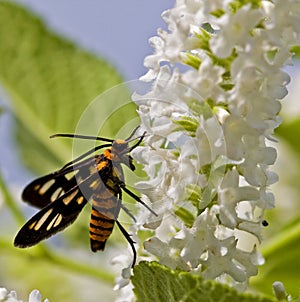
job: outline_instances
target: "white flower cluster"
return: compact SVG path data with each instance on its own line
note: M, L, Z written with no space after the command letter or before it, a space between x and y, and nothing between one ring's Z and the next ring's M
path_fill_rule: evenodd
M10 291L10 293L7 289L3 288L0 288L0 302L22 302L22 300L18 300L17 297L17 293L14 291ZM42 302L42 299L40 294L38 290L34 290L30 293L29 298L29 302ZM48 298L43 301L45 302L49 302Z
M277 175L268 169L276 161L276 150L266 144L272 138L273 130L281 123L278 116L281 106L279 101L287 94L286 86L290 77L280 69L291 60L290 47L299 41L300 17L300 0L251 1L225 0L177 0L175 7L164 12L162 16L169 30L158 30L158 36L149 40L156 52L145 59L145 65L150 70L141 80L151 84L150 92L134 94L134 101L138 104L143 130L147 132L145 146L136 148L131 155L142 164L150 180L138 182L137 188L151 204L158 217L143 208L137 218L138 223L132 228L132 233L138 232L149 239L143 245L150 259L157 259L166 266L197 272L206 278L215 278L245 288L250 276L257 275L257 266L264 261L256 249L260 242L264 211L274 207L274 198L268 187L277 181Z

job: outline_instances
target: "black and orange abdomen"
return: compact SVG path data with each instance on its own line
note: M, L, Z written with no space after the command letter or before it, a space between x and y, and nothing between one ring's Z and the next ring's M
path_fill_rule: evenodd
M118 216L120 209L120 203L121 201L118 197L118 192L113 192L106 188L103 184L103 188L96 194L92 195L92 211L90 221L90 242L92 251L95 252L99 250L104 250L106 242L113 230L114 224Z
M139 197L126 188L122 166L124 165L134 172L133 158L129 155L132 150L139 146L145 136L145 131L141 136L137 137L138 141L129 147L138 128L136 128L126 140L115 140L99 137L76 134L56 134L50 137L63 137L98 140L106 143L96 146L64 165L61 169L32 181L24 190L22 197L28 203L41 209L21 228L15 238L14 245L22 248L32 246L64 229L74 222L85 205L91 200L92 210L90 221L90 239L92 251L104 250L106 242L111 234L116 223L133 250L133 267L136 261L136 253L134 242L118 220L118 216L121 208L133 219L135 218L126 207L122 204L122 191L126 192L132 198L143 205L156 216L158 215L148 207ZM93 153L103 148L107 148L100 154Z

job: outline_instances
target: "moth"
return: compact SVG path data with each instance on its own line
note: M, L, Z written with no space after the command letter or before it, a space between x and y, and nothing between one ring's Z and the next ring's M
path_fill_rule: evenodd
M85 205L90 201L92 206L90 220L89 233L91 250L95 252L104 250L106 242L111 234L116 223L133 250L133 267L136 261L136 252L133 240L117 219L121 208L134 220L133 216L122 203L122 193L124 192L151 211L156 216L158 215L150 208L135 194L126 187L124 179L123 164L134 172L135 168L130 152L135 148L140 145L144 138L145 133L139 137L132 139L137 129L137 127L126 140L114 140L101 137L88 136L75 134L56 134L50 137L63 137L98 140L106 143L95 147L65 165L59 170L36 179L26 186L22 194L22 199L41 210L26 222L17 234L14 241L15 247L24 248L32 246L64 229L74 222ZM102 154L90 155L100 149L104 149ZM128 146L133 140L139 140L132 146Z

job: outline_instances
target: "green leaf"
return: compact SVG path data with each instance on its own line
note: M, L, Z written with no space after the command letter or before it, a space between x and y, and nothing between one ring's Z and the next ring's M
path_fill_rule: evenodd
M24 250L12 248L11 240L0 238L0 244L1 286L16 290L20 296L27 297L30 292L35 288L39 289L44 298L48 298L51 301L70 301L74 302L83 301L99 301L99 297L105 297L105 301L113 301L113 293L111 289L114 280L114 276L108 272L100 265L88 265L84 258L78 261L78 257L73 260L70 257L70 252L60 256L49 249L45 250L46 254L42 252L41 246Z
M291 222L276 235L264 244L261 251L265 259L265 264L260 269L260 273L250 281L253 288L266 292L265 284L271 284L276 281L281 281L285 286L287 293L295 297L299 297L299 282L297 281L299 278L300 264L299 260L300 240L300 217ZM269 294L271 291L269 288Z
M195 69L196 70L198 70L202 62L200 58L197 56L190 53L189 53L187 54L186 55L186 59L184 60L184 64L189 65Z
M191 228L195 219L192 213L186 209L182 207L178 207L174 213L177 216L184 222L187 227Z
M285 139L294 150L295 152L300 153L300 143L299 136L297 135L300 131L300 118L296 119L291 122L285 122L276 129L276 134Z
M71 140L58 139L49 141L49 135L59 132L69 132L73 133L87 107L97 96L118 84L122 81L121 77L109 64L75 45L69 41L49 31L43 23L34 14L11 2L0 1L0 80L11 99L13 111L18 122L17 135L22 154L26 163L31 169L40 172L49 172L49 168L56 168L71 157ZM97 105L86 120L88 127L82 129L92 135L98 135L99 127L95 127L94 121L103 121L101 129L106 128L100 134L112 137L127 121L136 117L135 106L130 100L130 95L126 86L122 85L111 93L106 93L96 100ZM110 115L114 115L109 121L105 122Z
M191 302L208 302L206 301L215 302L242 302L271 302L276 300L260 295L261 296L248 293L240 293L226 285L210 280L203 280L201 276L193 275L190 273L177 270L171 270L155 262L139 262L141 263L134 268L134 276L131 278L134 286L134 291L138 301L149 302L147 301L174 302L182 301Z
M248 4L251 3L252 8L259 8L261 5L261 0L235 0L231 2L230 5L231 10L235 13L243 6Z
M198 209L199 202L201 198L202 194L202 190L200 186L199 185L189 184L191 185L187 185L185 189L185 198L191 201L195 207L196 206Z
M300 46L298 45L294 45L296 46L291 47L290 51L294 53L295 53L295 55L298 59L300 56Z
M199 123L199 121L195 118L190 117L186 116L183 116L181 119L177 120L173 120L173 123L179 125L180 127L179 129L181 129L181 127L185 130L190 133L194 135L198 127Z

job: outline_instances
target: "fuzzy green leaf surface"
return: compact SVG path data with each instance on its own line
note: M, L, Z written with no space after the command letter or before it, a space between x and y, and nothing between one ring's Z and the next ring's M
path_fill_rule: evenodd
M268 221L270 226L270 230L268 230L268 236L266 237L260 250L265 258L265 264L259 270L259 274L250 280L251 286L266 293L271 293L271 289L267 285L277 281L283 282L287 292L295 298L299 298L299 279L300 263L299 259L300 241L300 226L299 203L297 202L292 205L292 210L293 214L287 214L283 211L288 210L287 204L291 204L291 196L287 195L283 200L277 200L277 202L282 204L281 208L273 210L269 215ZM294 168L293 172L288 169L286 174L280 175L280 183L283 189L285 186L292 191L295 196L299 196L300 192L299 186L300 176L300 143L298 134L300 130L300 118L295 118L291 120L286 116L282 125L276 129L276 133L279 138L279 142L287 147L289 153L281 153L287 163L289 160ZM291 217L287 221L286 216Z
M138 301L149 302L147 301L174 302L183 301L190 302L239 302L273 302L276 300L265 296L260 296L248 293L240 293L226 285L210 280L203 280L202 277L190 273L177 270L171 270L155 262L142 262L134 268L134 276L131 278L134 286L134 291Z
M258 275L252 279L250 285L260 291L271 293L271 289L266 287L267 284L272 284L276 281L279 281L283 283L288 294L292 295L295 298L299 298L299 282L297 281L299 278L300 264L299 260L300 240L300 219L299 217L285 227L276 235L264 244L261 251L265 259L265 264L261 267Z
M112 66L103 60L77 46L71 42L50 31L42 21L31 12L12 2L0 1L0 81L11 100L13 112L18 122L17 133L20 148L26 163L32 170L45 173L51 168L57 167L71 157L71 140L56 139L55 143L48 137L54 133L74 133L79 120L86 108L97 96L122 82L121 77ZM130 96L126 87L122 86L115 95L113 99L104 100L94 113L98 120L106 120L120 105L123 109L110 120L104 135L111 136L129 119L136 115L133 102L127 106L121 105L125 98L127 103ZM92 135L98 134L99 129L94 129L95 133L84 133Z
M300 129L300 118L298 118L290 122L284 122L281 126L276 129L276 134L280 137L284 139L294 150L295 152L300 153L300 142L299 137L295 134L299 133Z

